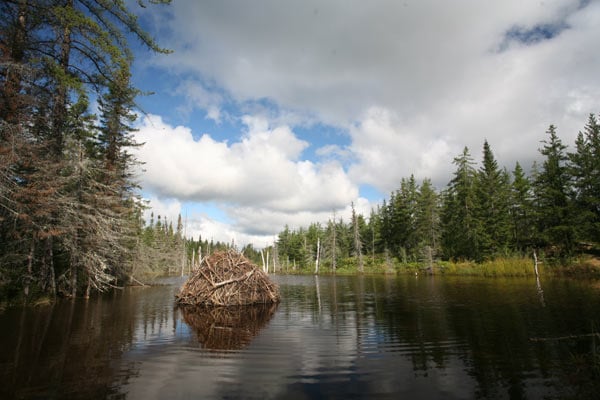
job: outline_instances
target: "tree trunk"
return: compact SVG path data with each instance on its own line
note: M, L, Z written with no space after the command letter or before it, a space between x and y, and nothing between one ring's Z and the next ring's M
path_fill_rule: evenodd
M263 250L261 248L260 252L262 261L263 272L269 273L268 272L266 268L266 264Z
M50 283L50 291L53 297L56 297L57 293L56 286L56 282L53 256L52 239L50 236L47 240L47 250L49 258L49 271L50 275L49 279Z
M33 270L33 259L35 248L35 240L36 239L32 238L30 244L30 249L27 258L27 277L26 275L25 280L24 293L26 298L28 298L30 290L30 284L32 280Z
M85 299L89 299L90 295L91 287L91 278L92 277L88 276L87 284L85 293L84 297Z
M318 238L317 241L316 257L315 264L315 270L314 274L317 275L319 271L320 253L320 238Z
M332 268L334 275L336 272L337 262L336 258L337 240L336 236L335 217L335 212L334 214L334 218L332 226L333 231L332 232L333 237L332 240Z
M72 257L71 260L70 270L71 276L71 293L70 293L73 298L75 298L77 294L77 269L75 260Z

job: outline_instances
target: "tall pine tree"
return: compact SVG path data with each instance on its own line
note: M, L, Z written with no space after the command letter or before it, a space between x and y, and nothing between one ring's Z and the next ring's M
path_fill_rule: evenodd
M570 199L570 180L566 164L567 158L565 151L566 147L557 135L555 126L551 124L547 131L548 139L543 141L544 145L539 151L545 157L541 168L534 183L539 235L543 244L551 249L559 256L568 256L574 251L574 223Z
M572 179L575 213L577 239L582 241L596 243L600 243L600 125L595 116L591 114L583 132L579 132L575 144L575 152L568 153L569 163L569 171Z
M509 179L505 171L499 168L487 139L483 146L483 159L482 164L477 174L476 185L476 219L479 241L479 250L482 257L488 258L500 253L507 248L510 227L508 209L510 192L509 187Z
M473 166L474 162L467 147L465 147L461 155L455 158L453 163L456 167L453 178L449 183L443 197L443 204L442 222L443 230L442 241L446 257L457 259L471 259L476 260L480 259L480 254L478 232L478 223L476 217L476 190L475 186L476 176L476 171Z

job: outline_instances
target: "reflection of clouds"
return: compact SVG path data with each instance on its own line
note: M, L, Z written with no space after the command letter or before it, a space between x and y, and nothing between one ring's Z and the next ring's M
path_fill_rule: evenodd
M129 398L240 398L273 398L354 397L358 394L392 396L420 394L425 398L471 398L477 385L473 377L469 375L468 348L454 337L446 313L438 306L445 301L443 291L431 284L414 283L421 293L407 295L394 279L370 278L318 277L318 289L313 276L274 276L281 289L282 301L267 325L251 333L251 338L233 350L212 350L196 345L197 334L183 320L184 314L173 308L171 301L178 287L150 288L140 297L137 305L140 317L134 329L135 340L124 361L133 362L137 368L137 376L130 379L126 389ZM210 322L206 315L202 321Z

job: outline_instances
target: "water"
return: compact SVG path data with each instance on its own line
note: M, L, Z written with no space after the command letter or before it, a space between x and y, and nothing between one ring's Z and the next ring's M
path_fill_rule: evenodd
M541 293L533 280L393 276L338 277L276 276L284 299L277 307L236 310L186 311L174 308L174 294L183 280L165 280L161 286L126 289L88 300L63 301L51 306L6 309L0 315L0 398L58 399L63 398L163 399L258 398L262 399L363 398L458 399L487 398L593 398L600 393L600 353L595 353L600 337L589 335L600 331L600 286L589 282L566 280L544 280Z

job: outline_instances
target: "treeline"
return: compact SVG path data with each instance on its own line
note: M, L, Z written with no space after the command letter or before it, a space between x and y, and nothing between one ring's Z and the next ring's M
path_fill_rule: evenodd
M133 140L131 125L134 121L135 96L140 92L132 86L130 69L133 59L128 40L137 40L151 52L165 53L139 25L135 16L128 8L129 2L92 0L5 0L0 3L0 297L49 295L86 296L93 290L102 290L129 282L134 272L135 256L145 253L140 238L144 225L141 216L144 208L136 195L136 185L132 172L135 162L129 150L138 144ZM145 8L148 4L142 0L136 3ZM147 2L153 4L169 2L161 0Z
M156 216L151 212L150 219L144 226L139 238L139 244L136 248L139 253L134 257L133 270L133 275L138 271L147 276L158 276L187 274L194 268L198 267L203 258L215 252L232 249L239 251L234 241L228 243L204 239L200 236L196 239L187 237L181 215L178 215L175 228L172 221L168 221L166 217ZM254 249L250 243L240 250L244 255L256 264L260 264L260 252Z
M277 236L276 248L282 268L311 269L316 267L318 247L321 263L334 272L341 261L362 270L366 263L374 268L393 265L393 261L430 265L436 260L464 260L480 262L502 257L521 256L534 250L545 255L548 260L563 262L582 252L597 252L600 241L600 126L595 115L591 114L583 130L578 135L572 151L568 151L557 134L555 126L550 126L539 150L544 160L539 164L534 162L528 174L518 162L511 171L500 167L488 142L484 141L481 165L475 164L468 148L453 160L454 172L451 180L443 190L436 190L429 178L418 183L413 176L401 180L399 189L394 192L366 218L354 212L350 222L333 217L325 226L315 222L307 228L291 230L287 227Z

